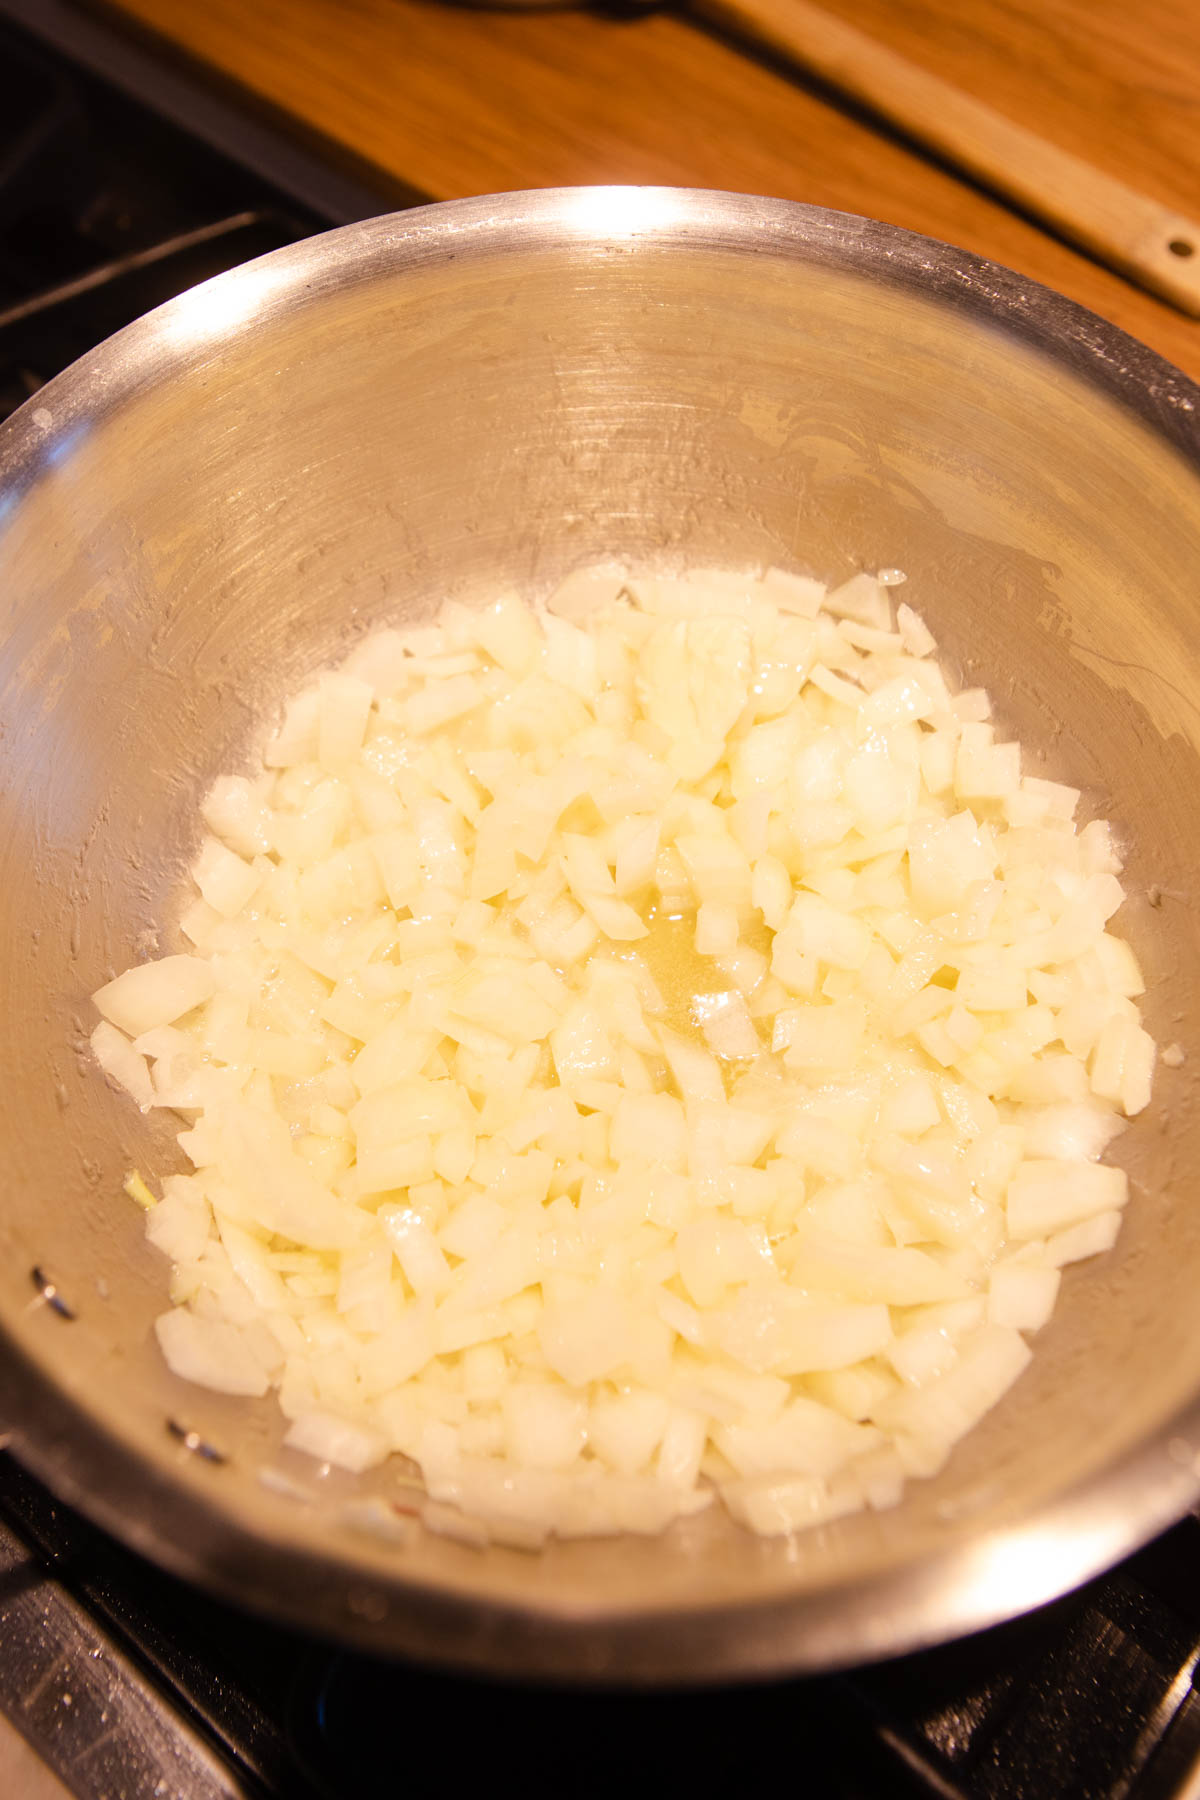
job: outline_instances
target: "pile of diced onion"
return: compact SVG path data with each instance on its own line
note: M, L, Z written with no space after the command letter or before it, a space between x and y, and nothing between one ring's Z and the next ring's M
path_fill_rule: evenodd
M207 828L182 929L193 950L130 969L98 992L97 1058L142 1106L174 1109L193 1172L129 1184L174 1275L157 1337L174 1372L232 1395L278 1394L293 1448L357 1471L397 1453L418 1465L433 1521L514 1544L621 1530L652 1532L719 1497L739 1522L773 1534L896 1502L908 1475L929 1475L1019 1376L1054 1305L1062 1266L1112 1246L1128 1184L1102 1152L1149 1097L1155 1046L1138 1021L1138 963L1107 925L1123 899L1109 826L1074 824L1075 790L1022 773L1019 746L997 740L983 691L952 692L921 617L888 592L902 576L858 576L836 590L784 572L636 577L603 567L579 572L538 609L508 592L480 611L449 603L432 626L380 632L291 701L255 775L219 779L202 806Z

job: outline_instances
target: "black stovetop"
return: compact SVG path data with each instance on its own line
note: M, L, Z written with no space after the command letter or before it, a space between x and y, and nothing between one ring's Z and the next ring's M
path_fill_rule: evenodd
M83 1800L233 1800L380 1800L490 1790L500 1770L517 1771L528 1792L607 1797L624 1786L708 1796L766 1793L781 1777L815 1800L1188 1800L1200 1790L1200 1697L1191 1685L1200 1643L1200 1521L1190 1518L1110 1575L1026 1618L949 1646L846 1674L710 1690L593 1692L507 1684L353 1654L241 1615L162 1574L61 1506L5 1455L0 1468L0 1706Z
M687 1693L581 1692L509 1685L359 1657L239 1615L151 1568L56 1502L9 1457L0 1455L0 1706L79 1800L375 1800L375 1796L452 1794L508 1777L534 1793L599 1794L632 1784L724 1796L762 1792L781 1780L815 1800L903 1800L911 1794L973 1800L1200 1800L1200 1698L1192 1683L1200 1649L1200 1522L1190 1518L1108 1577L1026 1619L943 1649L852 1674ZM418 197L370 193L106 34L59 0L0 0L0 419L110 332L201 279L314 231ZM35 32L11 24L22 11Z
M192 85L56 0L0 0L0 420L30 398L41 385L89 349L143 313L211 276L324 228L420 199L408 191L375 192L339 174ZM69 41L69 54L12 21L15 14ZM128 90L130 85L153 97L154 105L141 104Z

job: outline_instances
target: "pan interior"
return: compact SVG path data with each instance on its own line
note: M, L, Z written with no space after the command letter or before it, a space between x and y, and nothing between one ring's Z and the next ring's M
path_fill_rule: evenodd
M8 983L0 1027L0 1325L21 1371L11 1407L32 1464L151 1552L273 1608L371 1641L490 1662L511 1626L527 1665L588 1671L627 1619L660 1621L642 1673L813 1663L903 1647L1042 1599L1179 1510L1195 1480L1185 1416L1200 1390L1200 1212L1192 1195L1200 1132L1191 1062L1159 1072L1154 1104L1119 1143L1135 1191L1116 1251L1070 1272L1029 1373L932 1482L914 1484L903 1506L786 1540L757 1541L714 1514L676 1526L664 1539L561 1543L538 1558L415 1532L401 1543L366 1534L349 1503L394 1490L391 1470L355 1483L281 1451L274 1403L233 1401L178 1383L162 1366L151 1333L168 1277L121 1185L127 1171L183 1167L168 1122L142 1119L88 1065L89 992L133 959L169 949L202 789L216 773L251 764L255 739L285 694L372 626L429 615L446 595L480 603L500 584L540 593L575 566L615 555L648 567L782 565L836 581L858 569L897 566L953 664L992 691L1001 723L1037 768L1083 787L1087 809L1116 821L1128 849L1125 929L1144 963L1148 1028L1187 1050L1200 995L1194 847L1200 840L1200 670L1194 624L1200 553L1200 477L1194 464L1098 384L986 316L891 277L879 253L832 253L836 229L800 209L686 203L636 235L581 227L570 197L541 196L352 227L212 282L123 334L54 384L9 429L0 463L0 925ZM168 1418L220 1449L220 1464L182 1450ZM56 1286L74 1319L35 1299L34 1267ZM692 1652L666 1626L698 1615Z

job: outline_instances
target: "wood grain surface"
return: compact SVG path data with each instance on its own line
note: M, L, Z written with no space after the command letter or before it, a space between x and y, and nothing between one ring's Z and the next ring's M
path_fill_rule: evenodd
M996 258L1081 300L1200 377L1200 326L1092 262L828 92L668 12L616 18L569 10L471 10L427 0L187 0L109 0L108 11L188 59L329 150L437 198L563 183L660 182L759 192L869 214ZM1190 0L960 0L829 0L831 9L1017 120L1167 204L1194 211L1200 201L1200 6Z
M1163 203L1000 110L984 99L812 0L688 0L693 14L760 44L869 108L922 148L1102 263L1196 318L1200 318L1200 218Z

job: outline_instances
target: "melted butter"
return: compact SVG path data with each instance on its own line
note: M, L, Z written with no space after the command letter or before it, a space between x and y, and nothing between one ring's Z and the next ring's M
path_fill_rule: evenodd
M711 958L700 955L694 948L695 913L670 913L651 907L644 916L649 933L633 947L648 969L664 1000L665 1010L657 1016L660 1022L680 1033L701 1039L695 1007L697 996L708 996L722 990L725 985Z
M715 1050L704 1034L702 1022L714 1001L736 990L713 957L700 954L694 946L696 913L669 912L652 906L643 916L649 935L629 946L628 955L638 957L649 972L664 1001L664 1011L651 1016L669 1028L696 1041L716 1055L723 1068L727 1088L754 1059L729 1057ZM742 930L739 944L769 954L772 934L760 921Z

